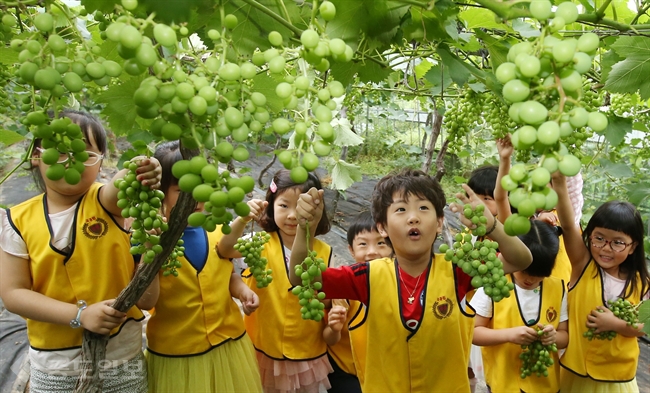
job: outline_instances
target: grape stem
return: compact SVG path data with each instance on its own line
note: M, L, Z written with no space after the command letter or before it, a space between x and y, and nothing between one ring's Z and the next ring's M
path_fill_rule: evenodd
M0 181L0 185L1 185L17 170L25 163L29 161L32 154L34 147L35 141L33 138L29 146L25 155L18 164L16 164L12 170L7 173Z
M605 1L601 6L595 13L597 17L603 18L605 14L605 12L607 8L610 4L612 0L605 0Z
M265 6L261 4L254 0L242 0L242 1L259 10L264 12L269 16L277 21L288 29L292 31L298 38L302 34L302 30L294 26L289 22Z

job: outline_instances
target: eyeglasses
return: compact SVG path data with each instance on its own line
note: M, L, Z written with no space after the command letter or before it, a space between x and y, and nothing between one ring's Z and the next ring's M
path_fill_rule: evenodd
M57 163L62 164L68 162L73 155L77 161L83 161L83 165L87 167L94 166L104 158L104 155L91 151L83 151L85 152L73 153L60 153ZM35 148L42 154L46 150L40 147ZM83 160L84 157L87 160Z
M613 251L617 252L621 252L625 251L627 247L635 243L635 242L628 243L618 240L607 240L602 237L598 236L591 236L591 245L597 248L603 248L608 244Z

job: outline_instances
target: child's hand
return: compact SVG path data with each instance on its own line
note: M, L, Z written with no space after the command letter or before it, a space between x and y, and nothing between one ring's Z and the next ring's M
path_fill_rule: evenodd
M511 142L511 138L510 133L504 137L496 140L496 144L498 152L500 159L507 159L511 158L514 150Z
M243 221L249 222L253 220L259 221L268 205L268 201L257 199L252 199L247 202L250 209L250 213Z
M460 219L463 225L472 230L478 227L463 215L463 205L469 204L473 208L483 203L480 199L467 184L463 184L462 186L467 195L461 193L457 193L456 196L462 203L453 203L449 206L451 211L455 213L460 213ZM485 206L483 214L487 219L486 224L486 228L493 228L495 221L494 217L487 206Z
M252 314L259 306L259 298L257 294L253 291L248 288L243 290L239 297L239 299L241 302L244 313L248 315Z
M324 190L318 190L312 187L307 193L303 193L299 197L296 209L296 218L300 226L305 226L308 222L311 228L317 225L321 218L323 213L323 208L324 204L322 202L324 194Z
M599 333L609 331L616 331L620 324L620 319L613 314L611 310L603 306L599 306L593 310L587 317L587 321L586 326L589 328L594 328L596 329L595 333Z
M97 334L105 335L110 334L111 330L118 326L126 320L126 313L121 312L111 307L115 299L111 299L90 305L84 310L81 313L80 320L83 328Z
M543 221L555 227L558 223L558 219L556 215L552 212L551 212L544 211L539 213L535 219L538 220Z
M328 313L328 325L333 331L340 332L344 325L346 319L347 313L347 309L342 306L334 305Z
M521 326L519 327L511 328L509 333L509 342L520 345L528 345L537 340L538 339L538 335L536 330L532 328L525 326Z
M540 340L543 345L550 345L555 343L556 341L556 333L557 333L554 327L550 324L545 326L541 324L538 324L538 328L544 333L540 336Z
M138 168L136 169L137 179L143 186L147 186L153 189L157 189L159 187L162 176L162 170L159 161L153 157L139 156L130 160L138 164Z

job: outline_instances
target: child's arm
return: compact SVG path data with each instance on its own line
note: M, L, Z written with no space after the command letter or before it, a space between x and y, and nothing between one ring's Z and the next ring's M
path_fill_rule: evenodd
M475 329L472 344L479 346L492 346L507 343L511 343L521 345L527 345L537 340L538 335L535 329L525 326L521 326L503 329L492 329L488 327L490 319L476 314L475 319Z
M347 315L347 310L342 306L334 305L329 311L327 315L327 325L323 331L323 338L327 345L332 346L339 342L341 338L341 331L343 328Z
M557 213L560 222L562 226L563 238L566 251L572 266L572 273L570 282L575 283L591 258L588 249L583 240L581 231L579 226L575 224L573 208L568 193L565 176L558 172L553 175L553 188L558 195Z
M627 322L615 316L609 308L603 306L599 306L587 316L587 321L586 326L589 328L596 328L596 333L609 331L613 331L626 337L641 337L646 335L642 330L645 324L639 322L635 328L627 324Z
M154 189L159 187L162 175L160 164L157 159L152 157L139 156L130 160L138 164L137 175L137 179L143 185ZM124 177L129 170L123 169L112 178L110 182L104 185L100 190L99 199L103 207L116 217L121 217L121 210L117 205L118 200L117 195L119 190L114 185L115 180Z
M494 196L497 208L497 215L500 222L504 223L507 218L511 215L510 203L508 197L508 192L501 186L501 179L509 173L511 165L511 157L513 153L513 147L510 138L510 134L505 137L497 140L497 149L500 157L499 166L494 192Z
M64 325L68 325L76 316L78 310L76 304L66 303L46 296L32 290L32 282L29 267L29 261L9 254L0 250L0 296L3 300L5 307L10 311L27 318L39 321ZM88 305L86 309L81 312L80 320L83 327L88 330L102 335L109 334L112 329L118 326L126 320L126 314L113 309L110 305L114 302L114 298L97 303Z
M526 269L532 261L532 254L526 245L517 237L513 237L506 234L502 224L492 216L489 209L485 208L483 214L487 218L486 227L489 232L485 234L493 240L498 242L502 258L504 272L509 273ZM470 204L474 207L482 203L470 187L464 184L463 187L467 195L459 193L455 195L464 203ZM471 229L475 229L476 225L466 218L461 213L460 217L462 223ZM450 205L450 209L454 212L458 212L462 211L462 207L455 203Z
M240 275L233 271L231 274L229 285L229 289L231 296L240 300L242 305L243 310L246 315L252 314L259 306L259 296L247 286L243 281Z
M538 328L542 330L543 333L540 340L543 345L550 345L554 343L558 349L562 349L567 347L569 338L568 331L568 321L563 321L558 324L557 330L550 324L545 326L539 323Z
M306 226L310 225L311 233L309 248L312 248L313 236L316 226L323 214L323 205L321 202L325 191L312 188L307 193L300 194L296 209L296 217L298 224L291 252L289 271L289 278L292 285L301 285L301 278L295 275L295 266L301 263L307 255L308 251L308 246L306 242ZM320 275L316 277L316 281L320 281Z
M254 219L258 221L268 204L267 201L256 199L250 199L247 203L250 208L250 214L246 217L237 217L231 224L231 233L223 236L215 248L219 256L223 258L241 258L243 255L233 248L237 243L237 241L242 235L247 224Z

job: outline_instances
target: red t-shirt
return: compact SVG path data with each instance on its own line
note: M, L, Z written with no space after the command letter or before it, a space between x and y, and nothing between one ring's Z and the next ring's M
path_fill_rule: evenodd
M322 274L322 289L326 294L328 298L358 300L367 306L369 295L369 264L366 262L343 267L329 268ZM419 277L413 277L398 268L399 275L398 280L400 288L402 316L408 327L415 330L422 314L423 294L426 276L430 272L428 267ZM457 285L457 291L460 299L464 298L467 292L473 289L470 277L460 269L456 267ZM412 296L414 301L409 301Z

